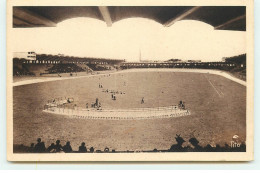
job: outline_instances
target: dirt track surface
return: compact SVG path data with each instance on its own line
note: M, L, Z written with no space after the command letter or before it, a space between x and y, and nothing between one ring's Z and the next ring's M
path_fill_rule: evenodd
M196 73L157 71L136 71L123 71L120 73L75 78L72 80L63 80L44 82L34 84L17 86L13 88L14 100L14 144L23 144L29 146L32 142L36 143L36 138L41 137L47 146L59 139L60 139L63 146L66 141L70 141L74 150L76 150L83 140L88 148L92 146L96 149L102 150L106 147L117 150L151 150L155 148L160 149L169 149L171 145L176 143L175 138L175 134L180 134L187 141L192 137L196 137L201 145L212 144L230 144L233 135L238 135L241 140L245 140L246 134L246 88L245 86L219 75L204 73ZM191 110L192 114L191 116L168 119L144 120L132 120L116 121L71 119L63 116L49 114L41 112L44 105L50 98L65 97L74 97L77 105L84 107L86 103L94 102L98 97L103 107L116 109L167 106L175 104L182 100L186 102L186 106ZM117 94L117 101L111 100L111 94L102 92L103 89L126 92L124 94ZM142 96L146 103L140 104ZM103 85L102 89L98 87L99 83ZM189 145L186 141L183 145Z

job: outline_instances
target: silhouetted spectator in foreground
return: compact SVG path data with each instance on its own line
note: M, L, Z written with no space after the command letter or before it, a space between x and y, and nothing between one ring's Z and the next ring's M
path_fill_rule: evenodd
M197 151L202 151L202 147L199 145L199 141L195 138L191 138L190 140L189 138L189 142L194 146L194 151L197 152L195 151L199 152Z
M217 144L215 150L215 152L221 152L222 150L222 149L219 144Z
M55 145L56 144L52 143L51 144L47 149L49 152L55 152Z
M210 144L207 144L204 148L204 150L208 152L212 152L214 150Z
M90 149L91 154L92 153L94 152L94 148L92 146Z
M63 146L63 151L67 153L72 152L72 148L69 141L66 143L67 144Z
M79 146L79 151L80 153L84 153L87 152L87 149L84 142L83 143L82 141L81 146Z
M225 148L224 146L225 150L230 150L230 148L228 144L226 142L225 144Z
M60 140L57 140L56 143L55 148L56 152L58 152L62 151L62 147L60 143Z
M247 152L246 151L246 144L243 142L242 142L239 149L241 149L239 151Z
M107 146L104 150L104 152L109 152L109 148Z
M29 152L34 152L34 146L35 148L34 143L31 143L29 150Z
M193 149L190 145L186 145L188 146L184 147L184 149L182 149L186 152L190 152L194 150Z
M172 145L170 149L170 151L179 152L185 151L184 150L184 149L182 145L185 141L182 137L179 136L181 135L176 134L175 141L176 139L177 144Z
M41 152L45 152L46 149L45 146L44 142L41 142L41 138L38 138L37 141L38 142L35 146L35 152L38 152L36 153Z

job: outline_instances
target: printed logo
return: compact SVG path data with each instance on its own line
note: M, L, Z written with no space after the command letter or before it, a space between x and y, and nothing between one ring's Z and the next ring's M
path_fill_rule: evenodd
M241 142L239 140L239 136L238 135L234 135L232 138L231 145L230 144L231 148L239 148L241 146Z

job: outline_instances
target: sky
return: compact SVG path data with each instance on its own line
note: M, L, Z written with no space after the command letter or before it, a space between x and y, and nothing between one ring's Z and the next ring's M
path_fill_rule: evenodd
M185 60L221 61L223 57L228 57L242 54L246 52L246 32L242 31L234 31L216 30L210 25L203 22L192 20L184 20L176 22L171 27L166 27L152 20L143 18L130 18L121 20L117 22L113 23L112 27L107 27L105 22L96 19L88 18L74 18L63 21L57 24L57 27L20 28L13 28L12 37L16 40L13 45L13 52L21 52L34 51L37 53L52 54L56 55L60 53L68 56L91 57L103 58L124 59L127 61L139 61L140 53L143 60L153 60L162 61L174 58Z

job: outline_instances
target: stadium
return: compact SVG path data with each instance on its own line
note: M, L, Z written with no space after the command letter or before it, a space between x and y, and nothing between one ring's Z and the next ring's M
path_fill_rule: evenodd
M245 151L246 131L246 53L227 57L222 57L221 61L184 60L178 57L171 57L165 60L144 60L139 49L138 54L138 61L128 61L123 58L109 58L73 56L61 54L45 54L32 51L28 52L16 52L13 56L13 122L14 126L13 141L15 153L36 152L95 152L186 152L198 151L202 152ZM136 16L144 15L148 18L152 18L167 26L172 24L174 20L181 20L198 18L212 24L216 29L245 31L245 9L240 7L216 7L211 14L208 7L195 7L179 8L175 7L179 13L169 13L173 10L169 7L144 7L123 9L108 7L98 9L94 8L88 11L91 17L98 18L93 11L98 10L108 26L121 18L127 18L129 14ZM14 7L14 28L25 27L32 27L35 21L42 22L42 25L51 26L59 22L62 13L67 10L60 7L51 7L43 15L43 7ZM166 15L157 15L151 13L164 10ZM15 16L23 13L24 19L19 21ZM233 147L229 144L235 141L239 143L239 147ZM78 15L76 7L73 7L71 15ZM222 15L218 22L214 20L217 15ZM107 9L112 17L109 21ZM53 10L57 10L58 14L52 14ZM44 20L39 15L46 16ZM229 8L234 8L232 13ZM145 9L146 13L140 13ZM123 13L125 9L128 13ZM47 16L52 16L47 20Z

